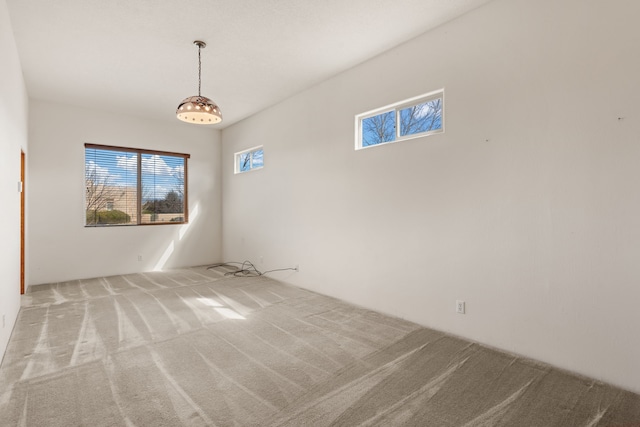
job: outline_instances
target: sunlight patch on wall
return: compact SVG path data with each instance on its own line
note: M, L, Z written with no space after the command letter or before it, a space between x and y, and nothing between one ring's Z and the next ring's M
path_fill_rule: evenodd
M154 271L161 271L164 267L169 258L172 254L174 251L174 242L172 241L168 246L164 253L163 254L154 268Z
M199 209L199 204L196 204L192 211L189 214L189 222L181 226L179 233L179 240L183 240L182 239L186 233L192 223L194 222L198 215Z

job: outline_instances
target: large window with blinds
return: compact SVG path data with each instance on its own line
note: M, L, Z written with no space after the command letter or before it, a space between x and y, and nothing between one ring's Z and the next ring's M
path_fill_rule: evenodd
M187 160L190 156L186 154L89 144L85 144L85 226L90 227L125 225L176 224L188 222L187 195Z

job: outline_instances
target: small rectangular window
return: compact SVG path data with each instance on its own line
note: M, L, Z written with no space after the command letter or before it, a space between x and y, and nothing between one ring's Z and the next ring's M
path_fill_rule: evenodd
M396 118L395 111L389 111L370 117L364 118L362 121L362 146L369 146L393 141L395 140Z
M429 101L407 107L400 110L400 136L414 135L434 131L442 130L442 98L437 98Z
M261 146L239 152L234 154L235 164L235 173L242 173L247 172L251 170L263 168L264 164L264 154L263 147Z
M441 90L403 101L362 114L356 116L356 149L364 148L441 132L445 131L443 125L444 91Z
M187 187L186 178L188 154L170 153L156 151L85 144L85 225L89 227L119 225L164 224L187 223Z

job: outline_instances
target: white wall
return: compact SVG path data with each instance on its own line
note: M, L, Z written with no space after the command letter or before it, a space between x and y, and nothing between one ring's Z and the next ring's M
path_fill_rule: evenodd
M27 258L30 284L36 284L99 276L148 271L162 267L166 268L201 265L219 261L221 257L221 199L220 130L190 126L180 122L168 123L115 115L35 100L30 102L29 205L28 216L30 231L27 246ZM85 143L99 144L185 153L192 155L188 161L188 180L189 224L178 225L84 228L84 147ZM138 262L138 255L142 255L142 261Z
M5 0L0 0L0 171L0 355L4 354L8 341L20 307L20 194L17 189L20 178L20 160L21 150L27 153L27 121L28 99Z
M587 0L497 0L223 131L223 252L226 261L252 260L263 270L300 265L300 273L276 273L272 276L327 294L640 392L639 286L640 272L640 119L639 87L640 2ZM354 115L443 87L446 91L446 133L354 152ZM233 152L264 144L265 168L242 175L233 175ZM467 315L454 314L455 299L467 301Z

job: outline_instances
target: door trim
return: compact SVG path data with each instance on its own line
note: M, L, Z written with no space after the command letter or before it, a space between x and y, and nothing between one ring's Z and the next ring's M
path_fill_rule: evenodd
M20 293L21 295L25 293L25 155L24 151L21 151L21 155L20 192Z

